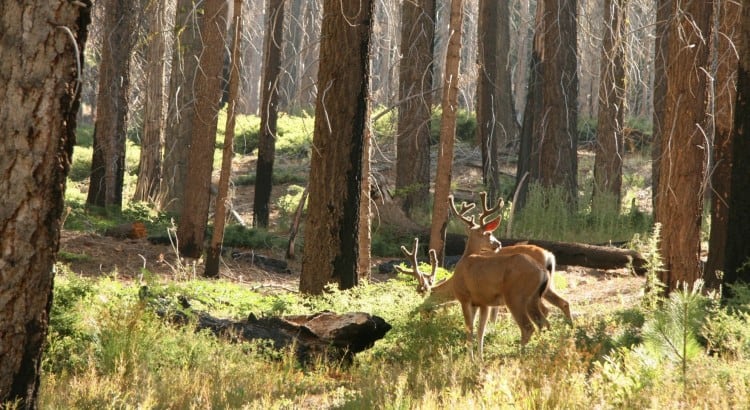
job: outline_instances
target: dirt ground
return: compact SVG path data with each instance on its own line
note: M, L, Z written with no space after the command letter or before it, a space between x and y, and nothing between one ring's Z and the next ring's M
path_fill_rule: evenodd
M183 280L203 274L202 260L179 258L173 246L169 244L154 244L145 239L120 239L93 233L70 231L64 230L61 235L60 261L74 273L86 276L115 275L124 280L137 278L144 268L154 274L168 278ZM633 275L626 269L604 271L574 266L558 266L558 273L564 277L564 286L558 292L571 302L573 314L581 314L591 309L602 309L601 305L622 306L636 303L642 292L644 279ZM220 273L223 278L245 284L254 289L269 288L296 291L299 283L300 261L288 261L288 272L279 272L265 267L261 262L262 256L283 260L283 254L279 251L243 249L234 249L231 253L224 256L221 262ZM470 186L469 181L481 181L481 175L469 153L454 170L458 186ZM252 185L236 187L234 199L235 208L245 221L251 221L252 195ZM254 161L245 157L236 161L233 167L235 175L245 174L254 170ZM370 281L383 281L392 278L394 274L380 274L375 266L384 260L375 257ZM285 186L274 187L272 202L287 191ZM381 167L376 163L373 169L379 169L386 179L390 177L387 168ZM271 215L272 225L275 214L273 209Z

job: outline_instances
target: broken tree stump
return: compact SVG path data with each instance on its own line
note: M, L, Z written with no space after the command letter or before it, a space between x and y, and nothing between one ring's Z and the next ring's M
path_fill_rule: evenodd
M341 314L326 311L309 315L301 315L281 317L263 317L259 318L251 313L246 320L239 321L214 317L210 314L192 309L188 300L184 297L178 297L181 310L168 309L169 302L162 298L148 298L158 303L157 314L175 323L186 325L191 322L190 317L195 317L196 331L208 329L215 335L233 342L263 340L269 341L274 350L281 350L292 347L298 361L303 364L313 363L316 358L325 358L329 360L350 364L355 354L372 347L376 341L382 339L392 327L383 318L363 312L353 312ZM148 289L143 287L140 294L148 296Z

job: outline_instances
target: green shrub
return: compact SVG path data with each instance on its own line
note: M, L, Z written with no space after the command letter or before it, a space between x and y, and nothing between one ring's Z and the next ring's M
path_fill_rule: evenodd
M468 142L473 145L476 140L476 134L477 126L475 114L473 112L463 109L458 109L456 116L456 140L461 141ZM430 128L431 140L431 144L438 144L440 137L440 129L442 110L439 106L432 111L432 119Z

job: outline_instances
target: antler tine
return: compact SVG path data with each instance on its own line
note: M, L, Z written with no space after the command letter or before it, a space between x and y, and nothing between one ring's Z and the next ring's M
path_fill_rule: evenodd
M479 193L482 204L483 210L480 216L480 223L483 227L486 223L486 219L496 212L504 207L504 202L501 196L498 200L498 203L492 208L490 209L487 202L487 193L483 191Z
M415 237L414 242L414 249L410 252L406 247L402 245L401 248L402 252L409 258L412 265L411 271L398 266L393 267L400 273L407 274L415 277L418 281L419 285L418 289L420 292L429 290L430 286L429 279L425 277L423 273L419 271L417 257L419 240L418 237Z
M465 223L471 227L475 225L475 221L473 216L470 218L465 215L476 206L472 203L468 205L466 202L462 202L460 212L456 207L454 197L453 195L449 195L449 203L451 208L458 218L459 218Z
M430 283L433 284L435 279L438 265L438 261L437 254L436 250L431 248L428 252L429 254L430 263L431 267L431 273L429 276Z

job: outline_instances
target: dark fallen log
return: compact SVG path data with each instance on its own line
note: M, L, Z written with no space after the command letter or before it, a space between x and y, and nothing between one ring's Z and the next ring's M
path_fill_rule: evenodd
M215 335L233 342L261 340L269 341L273 350L283 350L291 347L298 361L303 364L313 363L317 357L343 363L351 363L355 354L372 347L377 340L382 339L392 327L383 318L363 312L354 312L342 314L327 311L314 314L280 317L263 317L259 318L252 314L245 320L238 321L214 317L206 313L192 309L188 300L183 297L179 298L181 309L168 309L169 301L163 298L148 298L157 304L157 314L175 323L187 325L195 318L196 331L208 329ZM141 289L141 295L148 295L148 290Z
M646 274L646 260L639 252L629 249L608 246L594 245L580 243L500 238L501 243L505 246L528 243L545 248L554 254L558 265L580 266L597 269L617 269L626 267L631 263L635 273L642 276ZM446 235L445 255L462 255L465 245L465 235L453 234ZM380 273L394 273L393 264L409 263L403 259L389 262L385 262L378 267ZM445 261L446 267L450 268L454 263L452 257L446 256ZM424 244L429 243L429 237L420 237L420 242ZM420 254L427 255L426 249L420 249ZM421 261L427 261L426 257Z

